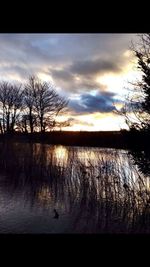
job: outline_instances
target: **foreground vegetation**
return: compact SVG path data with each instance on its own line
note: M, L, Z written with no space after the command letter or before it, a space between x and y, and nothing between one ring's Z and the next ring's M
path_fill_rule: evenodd
M124 117L127 124L131 130L134 129L144 131L142 130L150 131L150 33L145 33L147 34L139 34L139 42L135 44L132 44L131 49L137 61L137 70L139 70L140 78L137 77L136 81L134 82L130 81L129 88L130 86L130 92L123 107L120 112Z
M0 157L0 175L5 178L0 180L2 190L6 190L10 194L14 194L20 190L25 199L29 198L33 205L38 202L42 206L50 207L50 205L57 207L58 213L66 212L70 219L70 224L66 232L81 233L150 233L150 202L149 177L143 175L141 171L134 165L132 156L122 151L109 149L92 151L87 148L81 149L75 149L67 147L61 147L30 143L24 144L6 142L0 145L1 152Z

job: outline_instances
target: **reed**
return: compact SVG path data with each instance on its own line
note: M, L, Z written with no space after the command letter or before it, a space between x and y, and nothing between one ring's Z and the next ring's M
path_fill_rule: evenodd
M142 174L133 161L133 157L124 151L109 149L93 150L86 148L67 148L61 153L59 158L56 152L57 147L41 144L30 144L6 143L0 145L1 152L0 157L0 171L1 179L0 181L2 189L14 194L19 190L24 193L24 198L29 198L33 206L37 202L42 206L49 205L57 207L68 215L71 219L67 232L78 233L150 233L150 204L149 177Z

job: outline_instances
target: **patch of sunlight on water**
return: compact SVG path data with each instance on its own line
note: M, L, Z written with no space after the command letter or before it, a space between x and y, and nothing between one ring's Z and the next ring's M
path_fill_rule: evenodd
M62 165L66 163L67 163L68 157L68 152L67 148L61 145L59 146L55 146L53 153L53 155L56 159L57 163L58 162Z

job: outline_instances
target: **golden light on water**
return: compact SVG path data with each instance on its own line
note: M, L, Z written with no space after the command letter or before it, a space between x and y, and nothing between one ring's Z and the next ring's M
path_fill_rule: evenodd
M60 145L60 146L55 147L53 153L54 156L58 162L63 163L67 162L68 156L68 151L65 147Z

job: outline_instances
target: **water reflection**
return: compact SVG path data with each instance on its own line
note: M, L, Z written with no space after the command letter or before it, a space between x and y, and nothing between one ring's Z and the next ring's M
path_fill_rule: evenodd
M0 160L0 232L33 233L53 233L57 232L90 233L94 232L98 233L143 232L150 232L149 208L150 200L150 186L148 173L142 173L133 155L129 156L128 151L122 150L94 148L68 147L36 144L0 143L1 152ZM54 216L53 212L55 208L59 215L57 222L53 219Z
M43 186L40 191L39 191L37 196L39 201L42 203L50 204L52 200L52 194L49 187Z
M59 145L61 146L55 146L54 149L54 154L57 160L60 160L61 162L65 159L66 160L68 156L68 152L67 154L68 151L66 147Z

